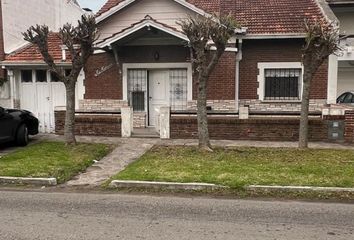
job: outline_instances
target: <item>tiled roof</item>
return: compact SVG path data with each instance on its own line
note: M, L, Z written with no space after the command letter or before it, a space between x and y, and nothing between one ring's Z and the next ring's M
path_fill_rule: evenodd
M241 23L243 27L248 27L248 33L253 34L275 34L298 33L304 33L304 19L314 20L317 19L323 19L324 16L316 0L185 0L208 13L219 12L221 4L223 12L232 12L237 20ZM108 0L104 6L100 10L97 15L100 15L122 2L124 0Z
M240 0L236 0L235 11L234 10L235 17L241 24L244 27L248 27L248 34L275 34L298 33L304 33L304 20L307 19L311 21L323 19L325 18L320 8L314 0Z
M43 62L43 58L39 50L36 46L32 44L28 44L28 45L6 56L5 59L6 62ZM53 57L55 62L62 62L62 52L61 45L63 45L61 40L59 37L58 33L50 33L48 37L48 46L49 52L52 56ZM70 55L67 51L67 58L66 62L70 62Z

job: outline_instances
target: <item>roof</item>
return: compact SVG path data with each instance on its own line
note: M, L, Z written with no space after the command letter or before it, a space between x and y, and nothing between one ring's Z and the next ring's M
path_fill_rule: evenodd
M187 2L204 11L209 13L220 12L220 8L224 12L231 12L243 27L248 27L248 34L289 34L304 33L304 19L308 19L311 21L318 19L325 19L324 14L319 4L314 0L232 0L184 0ZM96 15L99 16L107 12L119 4L124 2L129 3L135 2L131 0L108 0Z
M34 62L38 63L39 62L44 62L41 54L38 48L38 47L33 44L29 44L24 47L23 47L16 51L5 56L5 62L25 62L29 63ZM58 33L50 33L48 37L48 46L49 52L52 56L53 57L55 62L70 62L70 56L67 52L67 59L66 61L62 61L62 50L61 46L63 45Z

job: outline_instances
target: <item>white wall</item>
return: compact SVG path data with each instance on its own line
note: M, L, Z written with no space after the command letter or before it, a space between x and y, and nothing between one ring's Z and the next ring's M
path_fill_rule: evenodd
M31 26L37 24L45 24L49 26L51 30L56 31L65 23L69 22L75 24L76 22L84 12L80 7L71 1L63 0L2 0L4 35L4 42L5 52L8 53L27 43L23 40L22 33Z
M138 22L148 15L157 20L170 26L175 28L180 29L180 27L176 22L182 18L185 18L188 14L192 15L196 13L183 6L171 0L151 0L147 1L142 1L135 3L123 10L122 10L99 24L100 35L100 39L104 38L109 37L113 34L118 32L125 28L129 27L134 23Z
M354 65L352 68L344 67L340 67L338 71L338 81L337 96L347 91L354 91Z
M354 34L354 11L349 11L347 12L335 12L335 14L339 20L340 22L340 24L341 32L345 32L347 34Z

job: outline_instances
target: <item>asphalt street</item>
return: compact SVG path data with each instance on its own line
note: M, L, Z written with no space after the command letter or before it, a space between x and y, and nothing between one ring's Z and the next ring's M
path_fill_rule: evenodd
M354 239L354 205L337 203L282 201L238 200L229 200L195 197L152 196L146 195L104 194L74 193L44 193L32 192L0 191L0 240L82 239L88 240L99 239L141 239L166 240L201 239L205 240L214 239L226 240L231 239L258 239L262 240L273 239L288 239L292 240L303 239L340 239L347 240Z

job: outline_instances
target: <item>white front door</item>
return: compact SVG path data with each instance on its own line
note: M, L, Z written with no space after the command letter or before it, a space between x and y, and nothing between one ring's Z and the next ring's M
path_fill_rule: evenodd
M158 119L159 111L160 107L169 105L169 71L167 70L150 70L149 73L149 126L156 126Z

